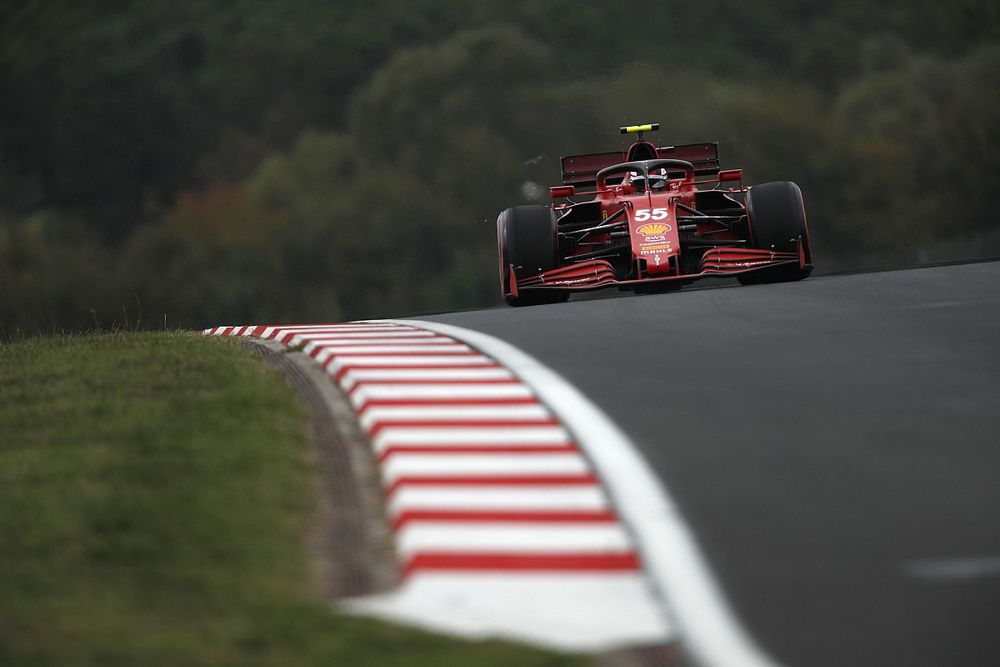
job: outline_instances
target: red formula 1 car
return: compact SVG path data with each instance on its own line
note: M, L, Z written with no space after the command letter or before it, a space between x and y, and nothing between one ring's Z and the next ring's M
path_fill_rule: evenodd
M502 211L497 221L501 290L507 304L518 306L565 301L572 292L611 286L639 291L666 291L708 276L735 276L743 284L795 281L809 276L813 266L804 203L799 187L791 182L773 182L744 188L741 169L720 170L717 143L657 147L643 139L643 133L659 129L658 123L620 128L623 134L638 134L638 140L625 151L579 155L562 158L562 185L550 187L552 206L518 206Z

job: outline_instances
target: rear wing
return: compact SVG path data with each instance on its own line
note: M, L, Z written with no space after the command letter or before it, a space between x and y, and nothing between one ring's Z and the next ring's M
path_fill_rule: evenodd
M626 154L623 150L613 152L590 154L563 157L561 161L562 181L565 185L584 186L596 185L596 173L606 167L626 161ZM683 160L692 163L696 176L714 176L718 174L720 166L717 142L656 148L657 159L666 158Z

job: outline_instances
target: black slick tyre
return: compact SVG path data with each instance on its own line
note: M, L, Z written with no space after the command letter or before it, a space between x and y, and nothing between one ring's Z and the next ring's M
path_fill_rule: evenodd
M524 290L514 297L510 290L511 279L510 272L512 265L517 278L529 277L554 268L558 265L556 226L555 218L550 208L545 206L529 205L509 208L501 212L497 222L501 291L507 304L513 306L534 305L567 301L569 292L554 290Z
M789 252L798 252L800 242L804 247L807 263L811 264L812 258L804 203L800 188L793 182L784 181L767 183L751 187L746 197L746 205L751 228L752 248ZM809 277L812 266L785 265L738 275L739 282L744 285L764 283L791 282Z

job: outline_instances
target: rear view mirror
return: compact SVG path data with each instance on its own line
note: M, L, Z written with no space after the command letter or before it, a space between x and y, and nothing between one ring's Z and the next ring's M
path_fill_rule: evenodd
M568 197L575 195L575 187L572 185L563 185L561 186L554 186L550 187L550 195L552 199Z
M720 182L735 181L742 182L742 169L731 169L727 170L722 170L718 172L718 179Z

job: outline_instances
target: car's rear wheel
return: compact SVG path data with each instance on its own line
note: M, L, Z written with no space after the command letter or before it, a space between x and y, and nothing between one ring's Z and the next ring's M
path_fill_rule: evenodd
M545 206L529 205L510 208L502 211L498 219L498 242L501 290L506 303L513 306L534 305L567 301L569 292L554 290L524 290L514 297L510 289L511 281L510 268L513 264L516 277L525 278L555 268L558 264L556 226L555 218L550 208Z
M800 241L804 249L807 262L811 263L811 253L805 209L801 191L794 182L768 182L750 188L745 200L750 222L752 247L783 252L798 252ZM770 283L796 281L807 277L812 271L812 266L802 267L796 264L790 264L738 275L740 284Z

